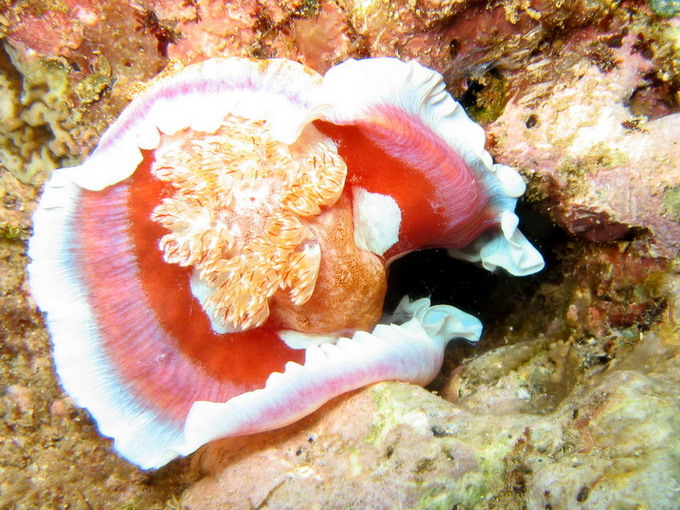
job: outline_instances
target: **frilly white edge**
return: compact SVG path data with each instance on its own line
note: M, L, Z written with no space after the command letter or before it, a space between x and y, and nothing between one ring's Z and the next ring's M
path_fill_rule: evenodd
M29 244L29 254L33 260L28 268L33 293L38 306L47 313L47 323L54 339L54 360L63 386L78 405L88 410L96 420L102 434L115 439L114 447L125 458L145 469L161 467L178 456L189 454L213 439L229 436L249 434L285 426L309 414L339 394L382 380L395 379L421 384L427 384L440 370L446 343L456 337L477 341L481 333L481 323L475 318L455 308L443 305L431 306L427 298L411 302L406 297L395 312L390 325L380 324L371 332L357 332L351 338L341 338L334 344L308 345L304 364L288 363L284 372L271 374L263 389L243 394L226 402L195 402L182 429L165 422L154 412L141 405L125 388L103 350L101 336L81 283L71 264L71 227L73 211L80 189L63 173L56 173L47 185L34 219L36 233Z
M277 138L289 143L295 140L306 123L317 118L341 124L359 121L374 105L391 104L421 117L426 124L460 154L485 181L506 225L508 213L514 215L516 199L524 193L525 185L519 173L506 165L493 164L491 156L484 148L484 132L448 93L441 74L415 63L386 57L360 60L349 60L330 69L322 79L299 64L284 60L273 60L266 66L249 59L213 59L185 68L170 79L161 79L131 103L102 138L96 151L82 165L60 170L62 175L84 189L100 190L130 176L142 159L141 149L154 149L160 141L160 132L173 134L184 126L207 132L215 131L228 113L246 117L268 119ZM513 232L503 226L503 233L481 236L467 248L449 251L452 256L480 264L490 270L501 267L514 275L529 275L543 268L542 256L515 227ZM384 252L389 243L382 239L384 229L381 224L373 249ZM364 231L375 234L368 225Z
M238 58L215 58L185 68L168 78L161 79L131 102L102 137L95 151L81 166L59 170L80 187L96 191L120 182L131 175L142 160L141 149L154 150L160 142L160 132L171 134L188 127L205 132L215 132L228 114L259 120L268 120L274 137L288 144L296 140L307 121L312 101L321 82L322 77L297 62L281 59L262 61Z
M28 253L32 260L27 268L33 296L40 309L46 313L46 321L53 340L53 355L56 369L62 386L78 406L87 409L95 419L102 434L115 439L115 448L125 457L144 468L162 466L177 456L168 450L166 445L175 444L182 438L181 430L166 424L153 412L141 406L126 389L104 351L100 331L73 262L72 245L72 229L73 215L80 189L61 172L55 172L46 186L33 219L34 234L30 241Z
M320 118L339 124L347 124L366 119L373 107L380 105L391 105L419 118L461 155L472 168L479 171L483 167L490 169L492 165L491 156L484 149L485 136L482 127L471 121L464 110L450 95L440 74L413 61L406 62L390 57L357 60L351 59L333 67L325 74L316 109Z
M537 272L543 269L545 264L542 256L535 247L531 244L517 227L518 219L514 213L505 212L501 218L501 232L486 232L481 235L471 244L462 249L448 250L449 256L470 262L479 264L487 270L493 271L500 266L511 274L517 276L526 276Z
M424 385L430 382L440 370L446 345L452 338L463 338L474 343L481 336L482 326L478 319L453 307L445 305L430 306L430 299L421 299L411 302L404 297L393 317L400 319L409 318L402 324L380 324L371 332L356 332L352 338L341 338L334 344L311 345L307 347L304 365L291 362L287 364L284 372L271 374L264 388L237 396L225 403L195 402L187 418L184 430L185 442L172 448L178 455L187 455L209 441L224 437L254 433L282 427L308 415L336 396L376 382L393 379Z
M330 69L324 77L315 112L318 117L341 125L369 119L370 110L377 105L392 105L418 117L460 155L485 183L500 217L501 232L481 235L470 245L460 250L449 250L452 256L480 264L485 268L492 271L500 267L517 276L533 274L544 267L542 256L517 228L518 219L514 212L517 200L525 191L526 186L520 174L509 166L493 163L491 155L485 150L485 136L482 128L468 117L464 110L447 92L443 78L440 74L415 62L404 62L394 58L385 57L359 60L348 60Z
M492 164L490 155L484 150L484 133L446 92L440 74L413 63L402 63L394 59L371 59L379 80L366 76L366 65L353 60L329 70L321 87L321 78L293 63L278 61L272 66L261 67L255 61L231 59L206 62L179 72L180 81L160 81L132 103L104 136L96 152L83 165L53 173L34 217L35 233L29 244L31 286L38 306L47 313L47 322L55 342L54 357L63 386L79 405L90 410L103 434L116 438L115 448L125 457L144 468L160 467L178 455L187 454L209 441L223 436L247 434L287 425L307 415L337 395L381 380L397 379L426 385L440 369L446 342L455 336L476 342L482 330L478 319L447 305L430 306L429 300L403 301L391 320L402 324L379 324L371 333L359 332L334 344L309 345L304 364L288 363L284 372L271 374L264 388L238 396L224 403L195 402L182 431L164 423L152 412L141 407L120 382L103 349L98 327L71 259L72 214L81 188L99 190L129 177L141 160L140 148L151 149L158 144L159 132L171 133L187 125L206 131L215 130L227 112L259 119L276 113L275 130L295 139L309 117L313 106L335 97L328 119L346 103L356 112L370 100L382 100L373 92L372 83L387 85L387 95L404 108L420 112L428 123L476 168L484 170L502 193L501 232L483 235L467 249L451 252L455 256L480 263L488 269L503 267L515 275L529 274L542 268L543 259L518 230L514 207L516 199L523 191L523 184L514 170ZM256 90L267 92L253 101L254 91L246 86L249 76L263 80ZM292 86L289 77L295 76L292 99L281 107L282 89ZM360 69L360 75L344 72L348 69ZM399 98L398 89L408 92Z

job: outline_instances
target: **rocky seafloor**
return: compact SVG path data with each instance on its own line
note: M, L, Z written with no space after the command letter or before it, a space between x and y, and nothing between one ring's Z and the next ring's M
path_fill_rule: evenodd
M0 1L0 282L1 398L0 450L0 508L211 509L215 508L674 509L680 508L680 266L680 4L674 0L541 2L291 0L287 1L141 0L125 2L82 0ZM450 91L488 131L488 148L497 160L521 170L529 188L520 210L523 226L549 262L544 272L523 280L488 274L436 252L412 254L391 266L389 307L405 293L455 305L480 317L487 328L479 346L450 345L443 372L428 389L389 381L337 398L301 422L277 431L216 442L156 472L143 472L119 458L88 416L61 391L52 366L48 333L28 291L25 273L27 241L40 186L52 169L78 162L94 147L100 134L144 84L164 69L223 55L294 58L320 72L348 58L387 55L416 60L443 73Z

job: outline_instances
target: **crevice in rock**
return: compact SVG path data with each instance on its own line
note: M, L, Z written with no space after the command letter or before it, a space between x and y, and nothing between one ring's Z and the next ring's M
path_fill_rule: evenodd
M447 304L458 308L479 318L484 324L486 331L504 322L507 316L530 299L543 281L551 275L560 262L553 248L566 242L566 234L552 223L550 218L531 204L520 202L518 209L521 229L543 255L546 262L546 269L540 273L526 277L514 277L499 269L493 273L469 263L451 258L446 251L437 249L415 251L393 262L389 269L388 291L385 303L386 312L392 312L405 294L412 298L429 297L433 304Z

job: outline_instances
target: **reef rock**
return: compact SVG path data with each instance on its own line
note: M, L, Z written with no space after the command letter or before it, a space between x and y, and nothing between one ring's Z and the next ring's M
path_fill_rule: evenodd
M205 477L186 492L181 502L189 509L230 508L439 508L630 508L652 504L656 508L676 508L680 501L676 488L679 481L676 461L680 446L680 412L676 404L680 396L680 350L677 344L677 327L650 331L625 361L596 375L571 393L551 395L561 401L551 412L526 412L526 403L545 399L546 388L537 385L540 369L557 373L570 355L568 346L560 345L535 349L527 356L527 345L517 345L470 363L469 370L489 376L475 398L461 398L452 404L423 389L401 383L383 383L335 401L301 423L272 434L213 443L195 457L195 466ZM520 376L525 377L522 385L507 382ZM512 360L509 365L499 365L499 360Z
M39 191L33 186L23 184L7 170L0 168L0 428L0 508L135 508L161 509L182 484L181 463L163 472L145 474L109 452L111 442L97 434L89 417L75 406L58 386L51 360L50 340L28 291L24 268L27 262L25 242L31 233L31 216Z
M637 508L679 509L680 418L678 268L668 261L680 250L678 154L680 61L677 45L680 21L651 15L678 15L671 2L503 2L491 7L467 0L414 2L302 0L228 3L209 0L63 1L19 1L7 3L0 15L0 99L3 115L0 131L0 262L1 412L0 507L147 508L454 508ZM59 388L51 365L49 339L25 285L26 244L40 183L51 169L73 163L90 151L101 133L138 90L173 61L183 65L209 56L292 57L321 72L345 58L386 55L417 60L444 73L453 95L469 100L482 87L468 112L492 103L490 151L498 161L523 170L533 203L570 234L568 242L541 247L553 264L528 290L507 289L503 298L484 301L498 321L489 323L480 347L450 351L446 371L432 392L402 383L383 383L334 400L303 421L282 430L212 443L191 458L157 472L142 472L117 457L85 412L77 410ZM440 283L454 294L461 274Z
M582 508L597 509L647 507L671 510L679 505L677 458L680 448L680 327L674 319L679 312L680 276L676 269L614 250L590 247L583 261L565 262L559 281L544 283L522 316L491 332L486 341L508 343L463 361L440 385L439 395L404 383L382 383L331 402L307 419L281 430L255 436L223 440L208 445L193 458L192 475L203 478L185 492L181 502L188 509L227 508L424 508L509 509Z
M680 114L669 114L656 118L635 114L635 92L645 90L647 77L653 67L636 43L640 40L631 34L611 48L602 44L601 54L593 56L596 46L576 43L563 51L563 59L544 57L533 58L522 77L518 77L517 91L490 129L494 139L495 153L500 160L523 170L535 186L534 191L549 209L551 216L570 232L598 242L610 242L621 239L634 239L641 253L653 256L672 258L680 254L680 210L678 204L678 190L680 186L680 146L676 138L680 129Z
M220 441L207 446L194 457L194 475L204 477L184 494L182 502L187 508L395 508L600 508L648 506L671 509L679 506L677 458L680 451L679 377L678 272L667 260L677 255L680 244L677 216L678 176L677 115L655 96L645 97L652 74L668 63L650 58L640 32L610 31L603 33L587 28L547 52L530 57L526 68L502 67L508 101L501 116L491 125L492 150L499 160L520 168L528 178L533 200L575 239L559 248L562 260L514 315L488 329L484 345L438 383L439 396L402 383L383 383L332 402L304 421L272 434ZM450 363L472 353L451 350ZM469 47L460 58L471 59Z

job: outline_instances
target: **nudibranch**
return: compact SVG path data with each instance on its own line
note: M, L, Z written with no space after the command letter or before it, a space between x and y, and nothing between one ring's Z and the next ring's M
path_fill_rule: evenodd
M143 468L156 468L215 439L276 429L298 420L339 394L388 378L426 385L441 368L444 347L453 337L477 341L482 329L477 319L453 307L405 298L394 314L380 323L389 261L409 251L431 247L448 248L450 255L521 276L541 270L544 260L518 229L515 202L524 191L523 179L512 168L494 163L484 147L484 134L446 91L441 75L415 63L389 58L350 60L332 68L324 77L291 60L210 59L158 80L127 106L83 165L56 170L49 179L34 217L34 233L29 246L29 275L33 296L45 316L53 342L56 369L65 390L94 417L102 433L113 438L119 454Z

